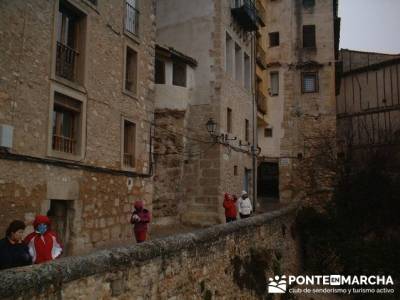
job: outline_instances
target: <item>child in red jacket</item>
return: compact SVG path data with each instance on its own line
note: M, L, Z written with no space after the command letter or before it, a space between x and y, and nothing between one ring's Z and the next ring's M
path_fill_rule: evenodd
M58 240L56 234L50 230L51 221L47 216L39 215L34 220L33 224L35 231L30 234L25 238L24 242L28 246L30 255L32 256L33 263L37 264L55 259L62 254L62 245Z
M150 222L151 218L150 212L146 209L145 210L143 201L137 201L133 204L135 209L131 217L131 224L134 224L134 230L135 236L137 243L141 243L145 241L146 239L147 232L148 228L148 223Z
M237 215L236 202L237 198L233 195L228 195L230 194L226 193L224 195L223 207L225 208L225 212L226 222L228 223L236 220Z

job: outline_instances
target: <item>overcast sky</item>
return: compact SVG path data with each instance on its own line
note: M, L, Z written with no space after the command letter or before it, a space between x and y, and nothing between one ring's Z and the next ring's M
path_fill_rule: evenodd
M400 53L400 0L339 0L339 14L342 19L341 32L341 40L340 47L355 50L391 53Z

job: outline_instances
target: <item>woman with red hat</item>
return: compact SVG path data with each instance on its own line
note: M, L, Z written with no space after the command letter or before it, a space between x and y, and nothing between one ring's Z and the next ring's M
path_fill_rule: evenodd
M226 224L227 223L232 222L236 220L237 214L236 204L237 198L235 195L231 195L227 193L225 193L224 196L223 206L225 209Z
M58 240L56 234L50 230L51 221L47 216L39 215L34 220L33 224L35 231L30 234L25 238L25 242L28 246L30 254L32 257L33 263L37 264L48 261L52 260L58 257L62 254L62 245Z
M137 201L133 204L135 209L131 217L131 224L134 224L134 230L135 236L137 243L141 243L145 241L148 228L148 224L150 221L151 217L150 213L146 208L145 210L143 201Z

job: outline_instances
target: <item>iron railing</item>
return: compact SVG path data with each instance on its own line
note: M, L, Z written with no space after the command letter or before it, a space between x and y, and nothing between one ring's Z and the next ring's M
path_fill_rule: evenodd
M129 33L136 35L139 35L139 11L133 6L127 2L126 1L125 28Z
M67 79L71 81L75 81L76 77L76 64L79 53L74 49L57 41L56 67L56 75Z
M231 10L233 15L236 19L238 23L242 26L245 31L256 31L258 28L259 18L257 12L256 5L254 0L231 0Z
M73 154L75 153L76 145L76 141L72 137L68 137L54 134L53 137L53 144L52 146L53 150L61 152Z
M124 166L133 167L134 167L134 156L133 154L125 153L124 152L124 156L123 158L124 162Z

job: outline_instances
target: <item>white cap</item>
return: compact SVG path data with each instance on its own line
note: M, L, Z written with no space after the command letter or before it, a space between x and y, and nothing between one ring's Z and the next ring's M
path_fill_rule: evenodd
M241 196L246 195L248 194L244 189L241 194Z

